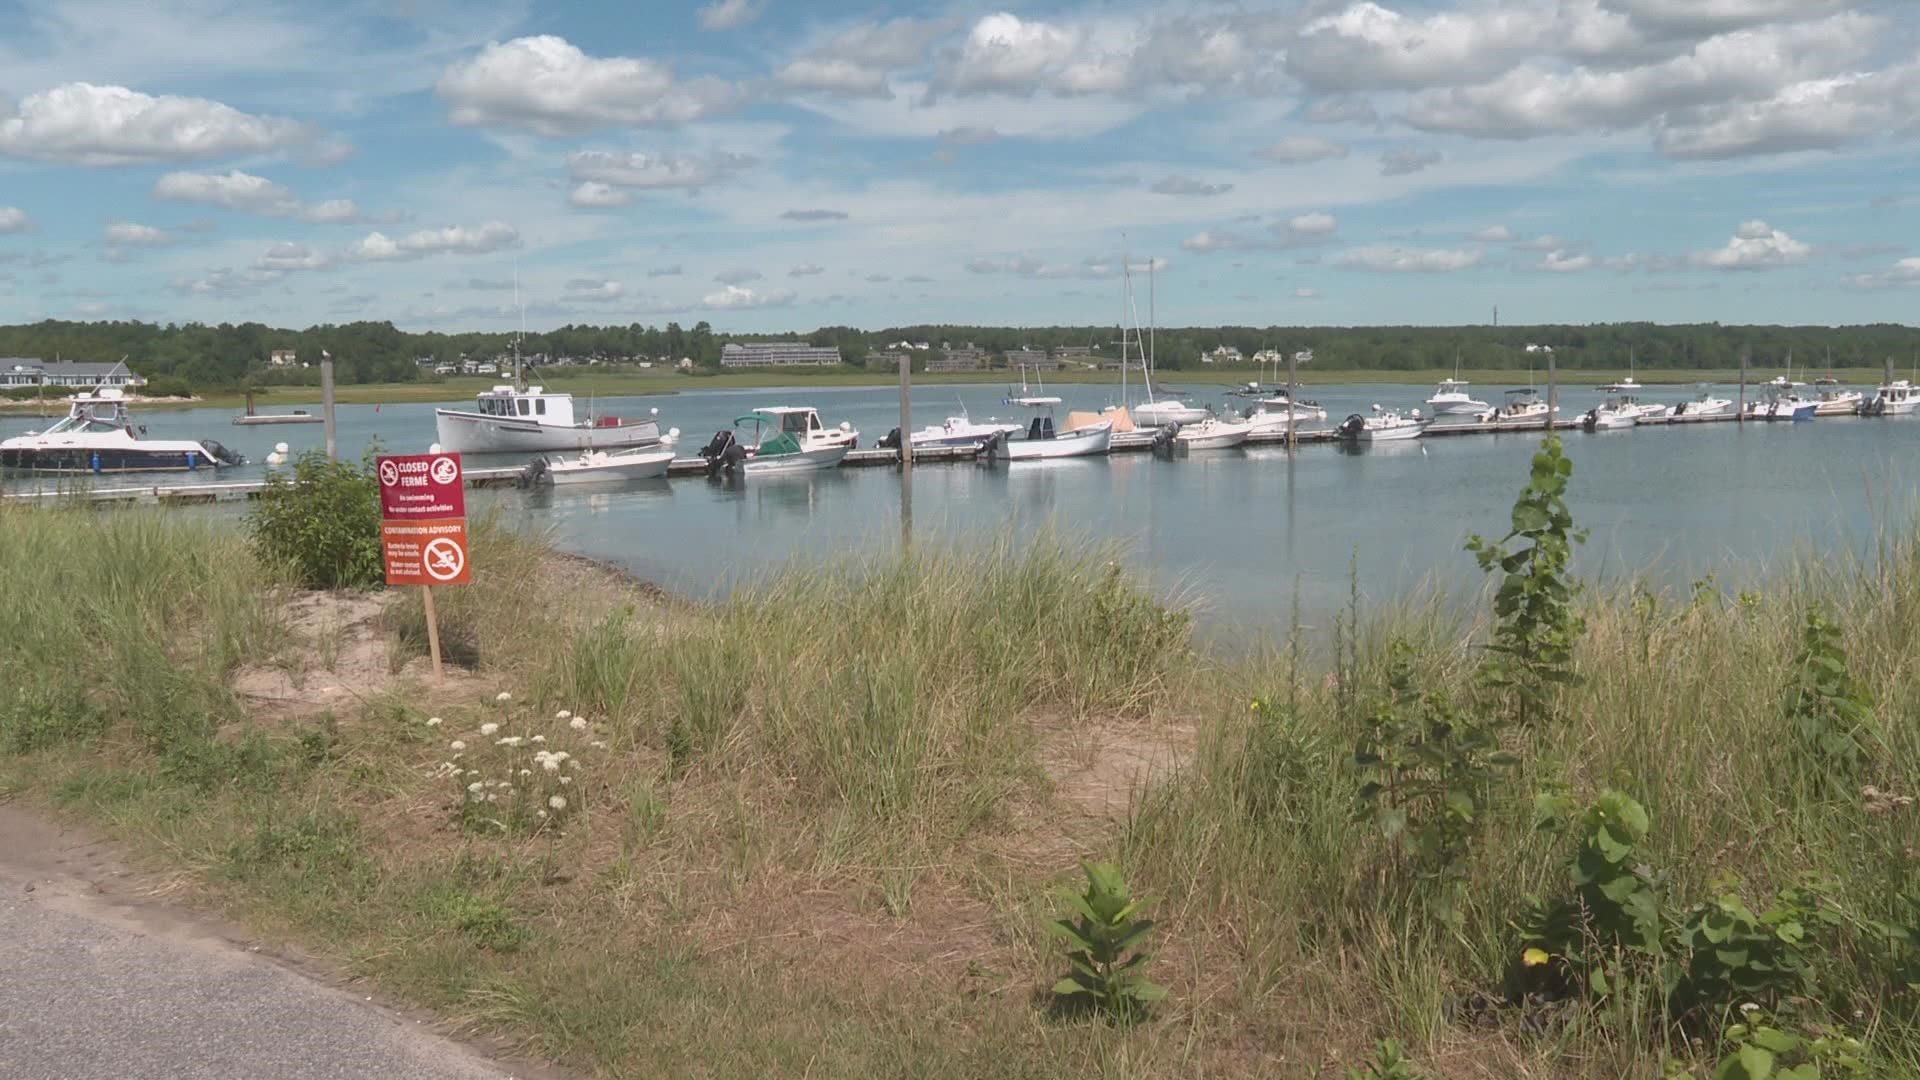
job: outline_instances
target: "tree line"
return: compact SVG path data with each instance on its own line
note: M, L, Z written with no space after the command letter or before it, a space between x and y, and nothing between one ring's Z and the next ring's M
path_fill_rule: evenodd
M1546 368L1546 349L1567 369L1617 369L1632 364L1648 370L1732 369L1746 353L1758 369L1794 367L1815 372L1828 367L1877 367L1890 358L1901 370L1920 362L1920 329L1891 323L1836 327L1699 324L1614 323L1534 326L1182 327L1156 329L1150 338L1156 366L1171 370L1199 368L1202 355L1224 345L1249 358L1260 350L1312 351L1314 369L1426 371L1455 367L1520 371ZM359 322L284 329L259 324L157 324L128 321L51 321L0 327L0 356L99 361L121 359L147 378L168 377L202 388L317 380L316 369L273 369L267 363L274 349L294 349L302 362L316 362L323 350L332 353L342 383L401 382L432 377L431 367L469 357L491 359L511 350L515 333L409 333L386 322ZM537 361L558 357L674 362L683 357L706 369L718 368L721 349L728 341L783 340L838 347L847 363L857 366L900 341L929 344L916 360L969 344L995 355L1017 348L1088 347L1100 358L1118 358L1119 330L1111 326L1004 327L951 324L906 326L872 330L840 325L784 334L725 334L703 321L693 325L568 325L523 336L521 352Z

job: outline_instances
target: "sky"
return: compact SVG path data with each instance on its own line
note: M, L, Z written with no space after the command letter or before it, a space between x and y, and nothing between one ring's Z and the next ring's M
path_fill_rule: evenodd
M823 326L1115 324L1123 317L1122 268L1131 266L1138 317L1167 325L1476 324L1616 321L1806 323L1912 322L1920 283L1920 3L1906 0L1337 0L886 5L838 0L714 0L710 3L496 0L0 0L0 324L52 318L307 324L386 319L412 331L680 321L747 333Z

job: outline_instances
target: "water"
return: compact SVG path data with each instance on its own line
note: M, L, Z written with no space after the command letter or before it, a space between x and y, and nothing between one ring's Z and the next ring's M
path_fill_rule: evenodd
M1539 436L1518 434L1426 439L1367 447L1305 446L1291 459L1281 448L1196 452L1174 461L1141 454L1006 466L926 465L913 472L912 530L919 541L1030 536L1043 529L1121 542L1127 562L1161 590L1199 598L1213 633L1230 637L1284 625L1296 584L1309 619L1345 603L1351 559L1364 595L1381 600L1423 586L1460 591L1481 581L1462 541L1473 531L1499 536ZM1790 556L1866 550L1882 525L1905 526L1916 507L1916 479L1904 468L1920 444L1920 417L1641 429L1565 438L1576 469L1569 497L1577 521L1593 533L1576 564L1586 578L1641 576L1676 585L1709 572L1735 584ZM562 547L623 564L647 580L690 595L710 596L790 558L888 550L900 543L901 483L893 468L866 468L725 482L683 478L596 489L475 492L472 507L497 506L511 523L549 530ZM686 455L756 404L811 404L828 424L851 421L867 446L898 422L897 389L870 387L691 391L671 396L600 399L598 410L632 416L657 407L662 425L681 427ZM214 437L258 463L282 440L298 451L323 445L321 424L234 428L230 409L147 410L136 415L154 437ZM433 405L341 406L337 417L340 452L354 457L376 439L386 451L421 451L434 440ZM975 419L1010 415L1000 386L917 388L913 426L938 422L964 405ZM1331 423L1374 403L1414 408L1432 391L1427 386L1327 385L1302 391L1326 405ZM1055 388L1069 408L1099 408L1110 390L1069 384ZM1562 415L1577 415L1601 399L1591 390L1566 390ZM47 421L17 415L0 418L0 438L40 426ZM263 465L221 472L231 480L258 477ZM1645 400L1678 401L1687 390L1644 393ZM469 464L519 464L474 456Z

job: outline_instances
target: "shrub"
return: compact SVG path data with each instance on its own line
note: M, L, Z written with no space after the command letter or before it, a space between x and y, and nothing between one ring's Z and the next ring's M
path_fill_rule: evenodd
M1827 782L1829 795L1848 789L1857 778L1863 763L1862 736L1872 705L1870 696L1849 672L1839 628L1816 609L1808 612L1803 625L1800 651L1794 662L1794 682L1789 686L1785 709L1793 730L1793 748L1802 761L1812 766L1816 776Z
M371 588L383 582L377 479L370 467L329 460L317 451L309 451L295 459L291 478L279 473L270 474L248 521L255 547L267 560L288 565L301 585L315 589Z

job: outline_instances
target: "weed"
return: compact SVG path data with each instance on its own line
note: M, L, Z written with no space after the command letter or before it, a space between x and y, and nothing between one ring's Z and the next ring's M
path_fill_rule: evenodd
M1373 1059L1357 1068L1350 1067L1345 1072L1345 1080L1420 1080L1420 1076L1396 1039L1381 1039L1376 1045Z
M88 699L83 687L70 683L41 683L29 681L21 685L0 688L0 753L25 754L68 743L85 743L97 737L108 725L110 717Z
M1676 954L1686 958L1686 971L1676 987L1670 1007L1676 1017L1684 1019L1697 1013L1710 1015L1733 1006L1756 1004L1771 1011L1780 1009L1785 999L1810 993L1815 959L1831 946L1834 930L1841 920L1824 900L1832 890L1824 884L1813 882L1782 890L1768 909L1758 915L1751 911L1732 882L1711 902L1698 905L1682 917L1674 943Z
M526 943L530 936L526 927L514 917L510 909L500 901L451 884L443 884L426 890L418 902L420 912L431 923L460 933L476 946L497 953L512 953Z
M1585 626L1571 608L1580 586L1569 574L1572 544L1584 541L1584 534L1576 532L1564 498L1573 463L1563 455L1559 438L1550 434L1534 457L1528 482L1513 506L1510 532L1498 542L1472 535L1467 544L1483 571L1500 575L1494 606L1498 623L1482 673L1485 684L1506 698L1512 718L1526 725L1551 717L1557 690L1574 682L1573 649Z
M313 589L370 588L382 582L377 481L369 461L360 465L330 460L318 451L306 451L295 458L290 475L271 471L248 519L255 545L266 560L289 566L300 583Z
M1149 958L1140 948L1153 926L1151 921L1134 917L1141 904L1131 898L1118 869L1105 863L1082 863L1088 883L1084 893L1062 892L1070 908L1068 916L1051 922L1048 931L1068 943L1071 972L1054 984L1053 992L1063 1003L1091 1008L1113 1021L1130 1022L1141 1018L1152 1004L1166 997L1165 989L1147 980L1140 970Z
M1843 1033L1824 1033L1810 1037L1776 1025L1758 1006L1747 1010L1741 1021L1726 1028L1723 1038L1729 1049L1712 1073L1712 1080L1843 1080L1850 1077L1865 1078L1876 1074L1869 1066L1865 1047L1858 1039Z
M1856 781L1863 763L1862 737L1872 707L1871 698L1848 671L1839 628L1818 610L1808 610L1803 624L1800 649L1795 659L1785 707L1798 756L1828 781L1826 788L1830 795L1845 791Z

